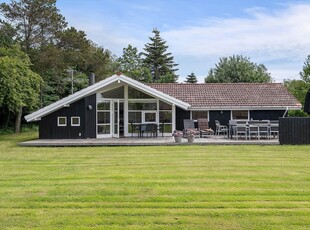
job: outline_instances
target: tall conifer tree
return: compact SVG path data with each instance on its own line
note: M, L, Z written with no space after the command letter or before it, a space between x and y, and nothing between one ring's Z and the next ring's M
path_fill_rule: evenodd
M174 58L171 53L167 52L168 47L165 42L160 36L160 31L155 28L152 32L154 36L148 38L152 41L146 44L144 50L142 54L144 57L144 61L145 65L149 67L151 71L152 77L152 82L174 82L179 78L175 73L178 69L174 68L179 65L174 62Z
M187 76L189 77L187 77L185 82L188 83L197 83L198 80L197 79L194 73L193 72L189 75Z

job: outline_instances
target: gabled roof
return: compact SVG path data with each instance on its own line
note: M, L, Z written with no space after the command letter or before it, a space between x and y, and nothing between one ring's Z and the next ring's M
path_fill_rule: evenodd
M169 95L185 102L191 105L191 109L205 108L206 109L236 109L240 108L247 109L290 109L301 109L301 105L297 99L289 93L285 87L280 83L219 83L197 84L187 84L170 83L166 84L149 84L149 86Z
M97 83L79 91L58 101L53 103L24 117L28 122L38 120L42 117L47 115L63 107L71 104L83 98L91 95L98 92L106 86L116 82L122 83L126 83L132 87L147 93L148 94L167 102L169 102L175 105L184 109L188 109L189 104L157 90L156 89L130 78L123 75L114 75L110 77Z
M221 83L199 84L183 84L173 83L149 84L147 85L130 78L123 75L114 75L110 77L75 93L24 117L28 122L38 120L42 117L47 115L63 107L71 104L83 98L98 92L104 88L116 82L128 84L132 87L162 100L173 104L183 109L205 109L209 110L224 109L301 109L301 105L295 97L291 95L283 85L279 83Z

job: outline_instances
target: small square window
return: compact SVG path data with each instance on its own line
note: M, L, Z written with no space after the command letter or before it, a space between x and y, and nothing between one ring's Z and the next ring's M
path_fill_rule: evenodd
M71 117L71 126L80 126L80 117Z
M58 117L57 120L57 125L60 126L67 126L67 118L65 117Z

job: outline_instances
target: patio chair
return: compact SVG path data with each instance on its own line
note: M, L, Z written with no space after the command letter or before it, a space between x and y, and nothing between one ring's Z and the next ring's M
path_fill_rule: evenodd
M141 124L137 124L131 123L131 137L133 137L135 132L136 133L138 134L138 137L142 136L141 135Z
M204 118L199 118L201 119L197 119L198 124L198 128L200 132L200 136L202 137L206 137L212 135L214 135L214 131L210 128L209 129L208 120Z
M141 135L142 139L145 133L148 139L149 134L148 136L149 133L150 135L150 137L157 137L157 131L158 127L157 124L142 124L141 127L140 132L141 130Z
M200 137L200 132L196 129L194 124L194 120L190 119L184 119L183 122L184 126L183 135L185 138L189 132L195 136Z
M237 123L235 128L236 136L237 141L239 137L239 135L244 135L245 139L246 140L247 140L248 128L247 124L239 124Z
M270 121L270 128L269 133L270 131L270 136L273 136L275 138L277 135L278 137L279 129L279 122L275 120L271 120L273 121Z
M216 129L215 134L215 135L219 136L222 132L225 136L226 134L227 136L228 130L227 126L223 125L222 126L218 120L215 120Z
M158 126L158 132L161 133L162 137L164 137L165 125L164 123L160 123Z
M251 139L251 137L255 136L255 138L260 139L259 132L259 125L255 123L251 123L250 125L249 123L249 139Z
M263 120L259 122L259 134L260 138L262 137L266 137L266 139L270 139L270 121L268 120Z

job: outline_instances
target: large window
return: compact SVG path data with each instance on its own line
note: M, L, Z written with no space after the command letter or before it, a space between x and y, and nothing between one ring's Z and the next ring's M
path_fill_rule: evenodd
M248 111L246 110L234 110L236 111L232 111L232 119L237 119L248 120Z
M137 124L142 123L156 123L157 121L156 117L157 111L157 101L151 100L143 100L135 101L137 100L133 100L128 102L128 118L129 124L133 123Z
M130 111L128 114L128 119L129 123L142 123L142 113L140 111L136 112L134 111Z
M156 112L143 112L144 114L144 123L155 123L156 121Z
M153 98L153 97L147 94L137 90L131 87L128 87L128 98L131 99L144 99Z
M157 110L157 102L129 102L128 105L128 110Z
M159 121L160 125L163 125L164 132L167 133L172 133L172 106L169 104L165 103L161 101L159 101Z

